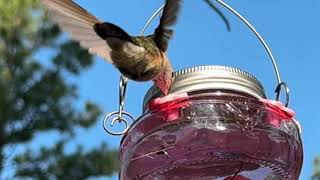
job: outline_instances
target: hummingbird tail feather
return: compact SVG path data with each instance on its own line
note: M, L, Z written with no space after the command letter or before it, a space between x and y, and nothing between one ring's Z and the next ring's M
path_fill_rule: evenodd
M126 32L118 26L115 25L111 23L106 22L104 23L98 23L94 25L94 29L97 34L103 39L105 40L108 38L117 38L126 41L130 41L132 42L131 36Z

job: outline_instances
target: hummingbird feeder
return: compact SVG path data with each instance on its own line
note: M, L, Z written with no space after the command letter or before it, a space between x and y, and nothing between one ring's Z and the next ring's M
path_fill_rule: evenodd
M120 82L120 101L119 110L106 116L104 122L104 127L107 132L114 135L123 135L120 148L121 169L119 175L120 180L210 180L214 179L221 180L298 180L303 160L303 149L300 137L301 129L299 124L294 118L294 112L288 108L289 102L289 89L281 79L276 62L269 48L263 39L250 23L223 1L216 0L242 20L254 33L265 47L272 61L276 74L278 82L276 89L276 100L267 99L263 86L253 75L236 68L220 66L204 66L189 68L174 73L175 79L168 96L163 97L157 88L153 87L146 93L143 103L143 114L136 120L128 113L123 111L127 79L122 76ZM125 123L126 129L121 132L112 132L109 127L121 122ZM161 12L163 5L153 15L143 29L142 34L156 15ZM285 104L278 101L282 88L286 94ZM134 121L130 126L128 119Z

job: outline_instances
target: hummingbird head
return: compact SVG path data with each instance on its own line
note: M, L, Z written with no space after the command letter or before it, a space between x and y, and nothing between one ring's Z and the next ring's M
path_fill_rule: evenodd
M170 88L173 82L173 72L170 64L169 61L166 61L169 63L165 63L167 64L164 68L162 72L154 79L153 80L154 84L157 86L164 95L168 95L169 93Z
M172 73L164 72L160 74L154 79L153 80L154 84L157 86L164 95L168 95L169 93L169 91L173 81Z

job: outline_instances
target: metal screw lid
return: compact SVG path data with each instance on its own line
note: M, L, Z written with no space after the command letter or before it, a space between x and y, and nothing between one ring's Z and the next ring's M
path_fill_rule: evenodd
M230 67L222 66L199 66L181 70L174 73L175 78L169 93L188 92L200 90L213 90L217 89L221 90L232 90L241 92L246 93L259 99L262 98L266 98L263 86L254 76L242 70ZM151 100L158 97L162 96L162 94L157 87L154 86L149 89L144 98L143 107Z

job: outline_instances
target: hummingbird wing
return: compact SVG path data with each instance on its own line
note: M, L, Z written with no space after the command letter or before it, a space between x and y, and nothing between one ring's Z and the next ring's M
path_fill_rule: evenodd
M102 23L96 17L92 15L84 9L71 0L41 0L42 4L46 7L49 12L49 16L59 25L61 29L69 33L72 39L78 41L83 48L88 49L89 53L95 54L101 57L111 63L113 63L111 56L111 49L109 45L102 38L98 36L94 29L95 24Z
M166 4L165 4L162 16L160 20L160 23L158 27L156 29L153 38L159 48L164 52L167 50L168 46L168 42L169 40L172 36L173 34L173 30L169 27L176 23L178 14L180 9L181 4L181 0L166 0Z

